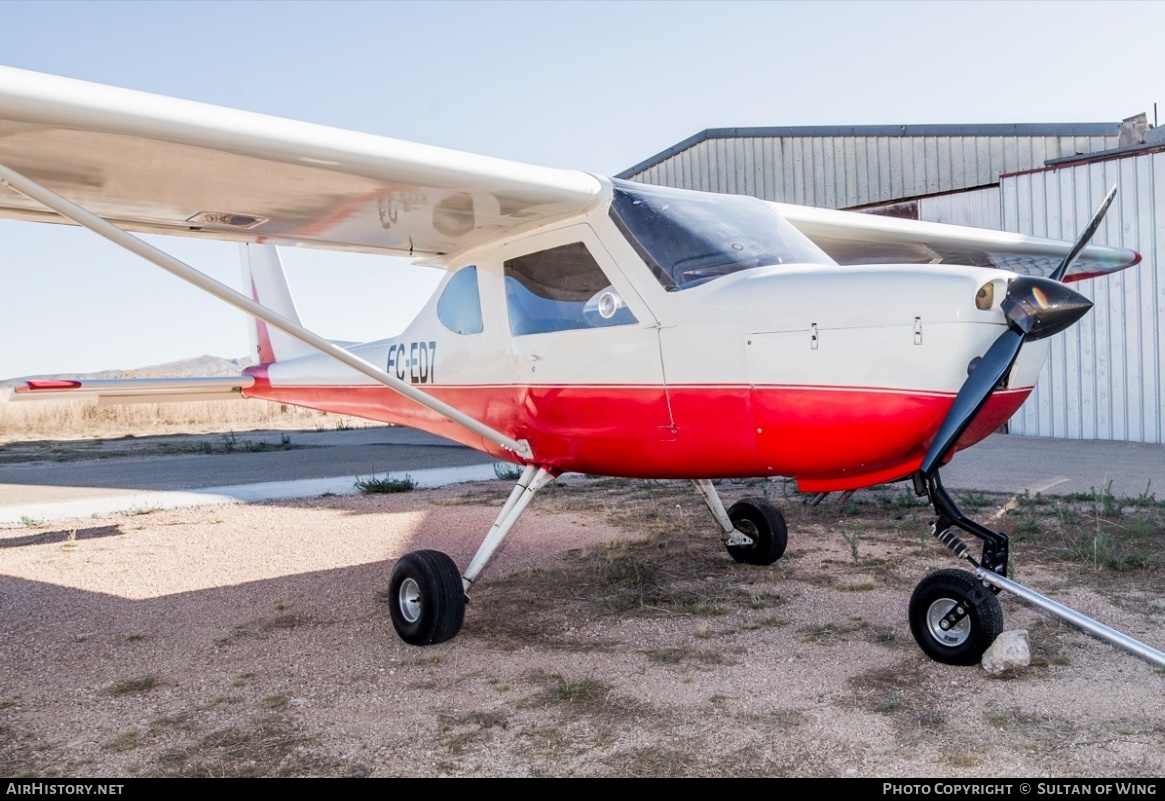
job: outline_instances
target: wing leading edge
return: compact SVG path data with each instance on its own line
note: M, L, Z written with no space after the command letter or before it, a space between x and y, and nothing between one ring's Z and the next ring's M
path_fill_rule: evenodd
M301 243L325 248L413 256L436 256L480 244L585 210L600 196L601 183L586 173L541 167L0 66L0 162L126 230L278 244ZM0 189L0 216L63 223L62 218L16 192Z

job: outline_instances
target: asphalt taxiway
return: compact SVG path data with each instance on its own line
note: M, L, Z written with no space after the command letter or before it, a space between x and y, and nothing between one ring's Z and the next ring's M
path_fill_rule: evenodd
M33 462L0 467L0 525L17 525L23 520L50 520L137 510L220 503L247 502L356 492L355 478L407 474L424 486L495 478L494 459L466 447L416 430L390 427L328 432L293 432L294 449L280 449L280 432L264 433L271 448L257 452L187 453L56 462ZM1159 493L1165 500L1165 446L1101 441L1060 440L995 435L958 455L943 471L944 483L951 489L1004 493L1063 494L1108 491L1120 498Z

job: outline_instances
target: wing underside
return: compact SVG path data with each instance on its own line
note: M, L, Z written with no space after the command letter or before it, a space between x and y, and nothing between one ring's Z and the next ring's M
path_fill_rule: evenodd
M457 251L587 209L598 196L602 185L587 173L544 168L391 139L14 69L0 66L0 163L128 230L276 244L306 244L325 248L413 256L434 256ZM0 187L0 216L63 223L63 218L10 189Z

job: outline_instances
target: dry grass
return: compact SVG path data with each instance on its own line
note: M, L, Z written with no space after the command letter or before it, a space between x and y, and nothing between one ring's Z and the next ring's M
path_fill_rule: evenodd
M100 406L95 399L64 399L37 401L0 402L0 444L32 440L133 437L186 433L203 433L259 429L294 430L331 430L380 425L360 418L331 414L292 406L253 400L152 403Z

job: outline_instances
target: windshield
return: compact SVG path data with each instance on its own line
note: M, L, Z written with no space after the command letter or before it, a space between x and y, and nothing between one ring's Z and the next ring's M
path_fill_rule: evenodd
M610 211L611 217L663 285L670 290L686 289L724 275L761 266L797 263L833 265L834 261L765 202L751 197L687 191L614 180L614 196Z

